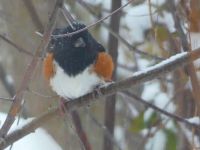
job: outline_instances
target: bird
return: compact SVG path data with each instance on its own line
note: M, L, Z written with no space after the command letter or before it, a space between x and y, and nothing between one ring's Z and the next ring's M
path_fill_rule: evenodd
M48 52L46 54L43 63L43 73L45 78L49 83L53 91L57 93L59 96L69 100L78 98L90 92L99 86L111 81L112 81L112 76L114 68L113 58L106 52L104 47L91 35L87 29L83 31L69 36L52 37L50 41ZM82 23L77 22L73 22L71 27L70 25L62 28L57 28L53 31L52 35L58 35L70 33L80 30L86 27L86 25Z

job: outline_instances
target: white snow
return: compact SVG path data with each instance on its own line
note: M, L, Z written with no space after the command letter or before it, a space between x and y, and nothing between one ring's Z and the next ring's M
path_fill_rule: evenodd
M130 6L125 9L125 10L127 13L128 14L124 17L124 21L122 21L130 30L129 29L129 34L131 38L132 39L129 39L131 43L143 42L145 38L144 35L144 31L149 29L153 26L152 25L149 14L149 7L148 2L146 2L144 3L136 6L130 7ZM161 23L165 25L167 25L166 26L170 32L174 32L175 30L173 18L171 14L165 11L162 11L162 16L160 15L156 12L158 10L154 7L151 7L152 11L152 17L154 22ZM155 1L153 3L160 5L163 4L164 0L160 1L153 0Z
M147 122L150 118L152 115L154 111L152 108L148 108L144 113L144 122Z
M129 32L131 39L129 39L131 43L134 42L142 42L144 39L144 34L143 34L145 30L149 29L151 26L150 17L147 15L149 14L148 9L148 5L143 4L127 9L126 10L127 14L124 19L124 24L130 29Z
M146 82L142 95L142 98L147 101L153 100L153 98L154 98L156 94L160 92L160 87L159 82L151 82L149 83L148 81L148 85Z
M125 139L125 133L124 128L120 127L121 126L116 126L114 130L114 136L116 140L119 144L121 149L126 149L127 146L125 145L127 145Z
M197 116L191 118L185 119L191 123L193 123L199 125L200 125L200 118Z
M165 122L165 128L170 130L174 132L175 133L177 133L177 125L175 124L173 120L167 120L167 124L165 120L164 124Z
M165 93L161 93L156 96L154 101L155 105L162 109L163 109L169 112L174 112L176 108L174 104L173 103L169 103L170 101L170 100L169 96Z
M101 0L86 0L84 1L93 5L97 5L101 3L103 1Z
M149 61L145 59L139 58L138 61L138 67L141 71L142 70L148 67L150 63Z
M153 4L159 6L163 5L164 4L166 0L152 0L150 1L152 5ZM147 1L146 3L148 3Z
M127 106L131 113L132 117L135 117L139 115L139 113L135 106L131 104L130 104Z
M183 133L187 139L191 144L197 148L198 147L199 149L200 145L199 138L193 134L191 130L190 130L182 124L179 124Z
M149 129L149 128L142 129L140 132L140 136L141 135L144 137L149 136L147 135L152 134L158 129L156 127L152 127L152 128Z
M7 75L6 77L6 81L10 84L13 84L14 82L14 81L11 75Z
M38 128L35 132L28 135L14 143L12 150L62 150L61 148L54 140L44 129L40 128ZM24 119L20 119L19 125L17 125L17 121L15 121L12 127L10 132L14 131L14 130L19 128L23 126L22 125L26 124L32 120L33 118L25 120ZM1 127L6 118L6 114L2 113L0 113L0 127ZM5 150L9 150L9 147L5 149Z
M191 47L192 49L196 49L200 47L200 33L190 33L191 41Z
M160 130L151 138L150 138L145 146L145 150L163 150L165 149L166 141L166 137L165 133L161 130Z

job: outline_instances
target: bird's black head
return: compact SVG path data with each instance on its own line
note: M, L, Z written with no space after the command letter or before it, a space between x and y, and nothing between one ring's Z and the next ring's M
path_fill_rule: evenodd
M51 50L50 50L54 55L54 57L56 61L64 70L68 75L73 76L78 75L76 74L80 73L87 67L94 62L99 52L105 51L103 46L96 41L88 31L89 30L86 30L79 33L69 36L57 37L53 37L50 43ZM78 23L73 23L73 29L70 25L65 28L58 28L54 30L53 35L65 34L70 33L77 31L86 27L84 24Z

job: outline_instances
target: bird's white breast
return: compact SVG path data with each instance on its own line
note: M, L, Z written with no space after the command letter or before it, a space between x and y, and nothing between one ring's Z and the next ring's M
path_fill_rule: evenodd
M55 69L55 74L50 80L50 85L51 85L53 90L59 95L65 98L69 98L72 99L77 98L86 94L87 93L88 93L96 86L104 82L101 80L95 73L91 73L90 68L91 70L91 66L87 68L81 73L75 76L71 76L67 75L61 67L55 62L54 61Z

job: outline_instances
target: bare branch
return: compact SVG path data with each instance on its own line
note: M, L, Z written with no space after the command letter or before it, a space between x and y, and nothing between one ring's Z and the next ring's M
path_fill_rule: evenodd
M39 31L42 32L44 31L44 28L42 23L36 11L32 2L32 0L23 0L24 3L27 8L28 11L33 22Z
M74 110L70 112L72 119L73 122L75 126L76 130L77 133L79 137L82 142L85 149L86 150L92 150L91 145L92 144L90 144L85 131L82 126L81 120L79 115L77 111L75 110Z
M114 94L109 97L106 98L110 100L106 100L105 105L105 109L104 122L105 126L108 130L111 135L113 136L114 132L115 122L115 113L116 95ZM118 50L118 41L110 32L109 37L108 47L109 53L113 59L113 63L116 64L115 67L112 78L116 81L117 78L116 73L117 64ZM110 26L117 34L119 33L120 25L120 21L121 11L119 11L116 15L112 15L111 17ZM104 142L103 149L106 150L113 150L113 144L108 137L108 136L105 135L104 138ZM121 7L121 0L115 1L116 0L112 0L112 1L111 11L115 11L114 10Z
M11 45L18 50L18 51L31 56L34 56L32 53L24 49L12 41L6 37L4 35L0 34L0 38L7 42L7 43Z
M11 102L13 101L13 98L8 98L0 97L0 100Z
M117 143L117 142L113 135L111 134L110 133L108 129L96 119L94 115L87 109L89 108L85 108L84 110L86 114L87 113L90 118L94 124L98 126L103 132L103 134L109 138L109 141L111 141L115 147L119 150L121 150L119 143Z
M15 117L20 110L21 106L21 104L24 94L24 92L26 89L31 80L33 73L33 72L37 65L38 61L38 57L41 51L46 49L47 46L51 37L52 32L55 24L58 13L63 4L63 0L57 0L53 11L46 28L44 34L44 36L41 42L36 51L34 56L33 56L31 61L27 68L22 81L14 99L14 102L13 102L8 114L6 120L3 125L0 131L0 137L4 137L7 133L9 130L15 119Z
M67 8L63 6L62 12L65 18L73 30L74 28L75 27L71 24L76 21L75 20L72 16Z
M72 101L68 101L65 103L66 109L71 110L78 109L76 108L88 106L91 103L96 101L101 98L111 95L119 91L123 91L131 87L131 86L135 86L137 85L156 78L159 76L164 75L169 72L174 70L195 60L199 58L200 54L200 48L190 52L186 52L172 56L170 59L163 61L162 62L143 71L136 72L133 76L121 81L107 85L107 86L102 87L96 91L96 90L86 95L76 99ZM22 128L15 131L6 136L0 142L0 149L6 148L8 146L23 137L31 133L32 132L41 125L45 123L45 121L53 117L59 112L59 108L51 108L50 110L45 113L40 117L25 125ZM188 126L193 127L198 130L200 130L200 128L198 125L188 122L183 119L178 118L180 119L176 120L183 123ZM162 113L164 112L159 111Z

